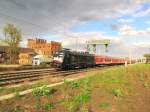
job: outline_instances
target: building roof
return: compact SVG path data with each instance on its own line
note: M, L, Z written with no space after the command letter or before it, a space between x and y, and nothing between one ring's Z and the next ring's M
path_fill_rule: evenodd
M0 41L0 45L2 46L6 46L8 44L3 43L5 42Z
M20 48L20 51L18 52L23 53L35 53L36 54L35 50L30 48Z
M24 48L20 47L19 52L20 53L29 53L36 54L35 50L30 48ZM7 48L8 50L8 46L0 46L0 51L6 51Z
M7 46L2 46L1 44L0 49L0 51L4 51L9 47Z

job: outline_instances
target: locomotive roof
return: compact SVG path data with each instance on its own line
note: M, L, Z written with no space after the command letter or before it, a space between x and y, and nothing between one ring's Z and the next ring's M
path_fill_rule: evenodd
M60 51L67 53L75 55L80 55L93 56L93 54L89 54L88 52L79 52L66 49L68 50L64 49L63 49Z

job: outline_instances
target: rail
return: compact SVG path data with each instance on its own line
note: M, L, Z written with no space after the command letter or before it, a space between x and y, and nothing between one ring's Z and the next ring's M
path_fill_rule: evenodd
M53 76L51 77L65 76L79 73L86 72L98 69L102 69L105 67L97 67L95 68L89 68L83 69L79 69L64 71L58 71L54 69L47 69L31 70L16 71L10 72L6 72L0 73L0 86L5 86L9 85L22 83L26 81L33 81L41 79L45 76Z

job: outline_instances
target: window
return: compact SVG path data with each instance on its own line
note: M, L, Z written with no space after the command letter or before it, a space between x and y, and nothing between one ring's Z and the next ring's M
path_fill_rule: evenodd
M106 62L110 62L111 60L111 58L106 58L105 60Z

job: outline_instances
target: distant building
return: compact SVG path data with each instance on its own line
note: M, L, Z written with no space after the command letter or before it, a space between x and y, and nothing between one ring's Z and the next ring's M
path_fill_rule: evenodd
M35 49L27 48L22 48L20 49L19 58L19 64L24 65L32 65L33 58L36 54L37 53L33 50Z
M25 65L32 64L32 60L33 56L37 55L35 54L37 53L33 50L35 49L27 48L19 48L18 60L18 64ZM7 53L7 51L9 47L7 46L0 46L0 63L7 63L9 59L9 57Z
M6 52L1 49L0 50L0 63L3 63L5 61L6 55L5 57L6 53Z
M0 63L6 63L7 58L8 59L6 51L8 47L6 46L0 46Z
M47 40L41 39L35 38L37 39L28 39L27 47L30 48L34 49L38 54L43 55L52 56L56 53L55 52L61 49L61 44L62 43L53 41L49 42L45 41Z

